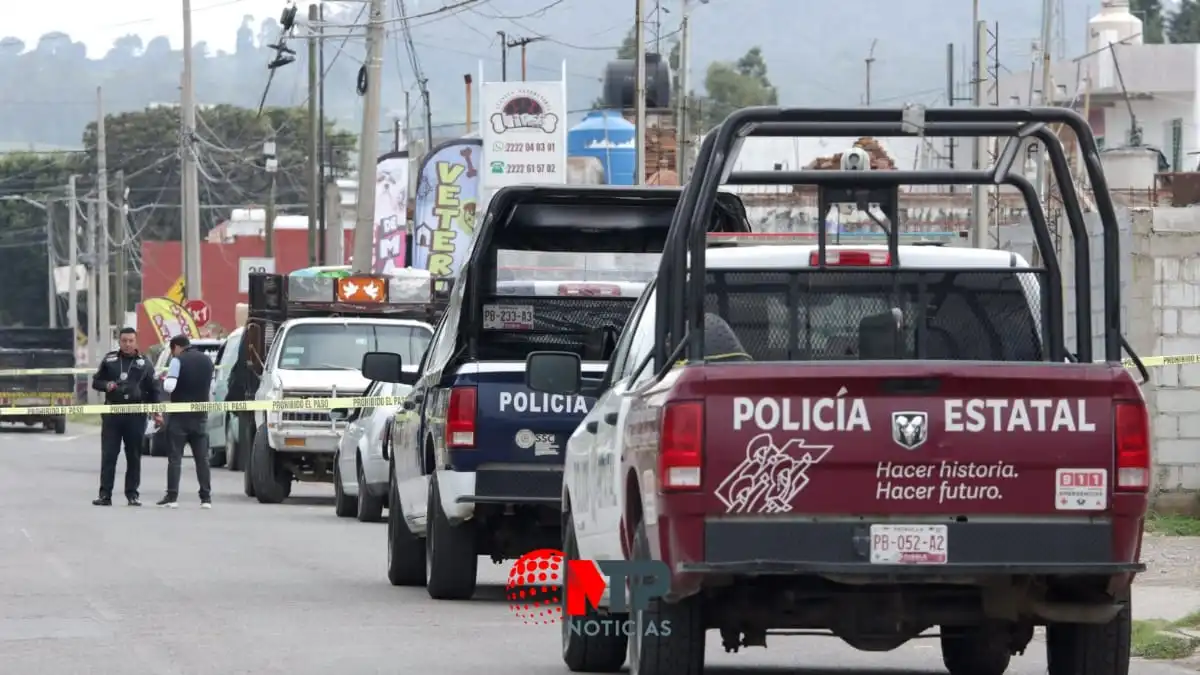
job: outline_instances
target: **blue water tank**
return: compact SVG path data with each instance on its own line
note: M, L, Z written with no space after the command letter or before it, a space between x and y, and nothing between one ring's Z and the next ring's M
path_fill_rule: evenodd
M589 113L582 122L568 131L568 156L597 157L605 171L606 183L612 185L634 185L636 181L636 126L624 119L618 110L600 110Z

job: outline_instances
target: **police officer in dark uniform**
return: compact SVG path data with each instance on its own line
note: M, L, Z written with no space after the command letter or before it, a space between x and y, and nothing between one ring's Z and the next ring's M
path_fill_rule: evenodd
M196 470L201 508L211 508L211 484L207 427L207 412L175 412L167 416L167 433L171 443L169 456L166 494L156 505L174 509L177 505L182 459L185 444L190 445ZM163 387L173 403L208 402L214 367L212 359L191 345L186 336L174 336L169 343L173 355Z
M124 492L130 506L140 506L139 494L141 450L148 417L143 413L125 414L102 414L100 495L92 503L98 506L111 506L117 461L123 443L126 464ZM127 327L120 330L118 350L105 354L92 380L92 388L105 394L105 404L156 403L158 398L152 363L137 351L137 330Z

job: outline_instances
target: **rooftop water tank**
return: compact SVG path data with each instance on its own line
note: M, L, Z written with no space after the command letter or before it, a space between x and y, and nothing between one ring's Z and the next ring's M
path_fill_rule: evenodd
M1088 53L1097 53L1094 87L1102 89L1119 86L1117 79L1113 52L1104 50L1111 44L1142 44L1143 22L1129 11L1129 0L1103 0L1100 12L1089 20L1088 39Z
M600 110L589 113L582 122L570 129L567 136L568 156L596 157L602 164L606 178L606 183L612 185L634 185L636 181L636 127L623 118L618 110Z
M635 108L636 60L630 59L609 62L605 69L603 89L603 101L606 106L615 109ZM658 54L646 54L646 105L650 108L669 108L671 104L671 76L669 64Z

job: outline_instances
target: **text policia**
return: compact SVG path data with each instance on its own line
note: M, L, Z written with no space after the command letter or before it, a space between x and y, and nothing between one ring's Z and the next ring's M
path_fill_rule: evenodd
M385 396L381 397L354 397L299 399L288 399L269 401L210 402L109 405L67 405L0 408L0 417L9 416L92 415L101 414L127 414L231 412L258 411L272 412L302 410L327 410L393 406L403 404L404 397Z
M567 630L585 636L614 635L633 636L636 632L636 622L629 618L632 612L648 609L652 600L668 593L670 580L669 569L663 561L585 560L566 560L563 552L552 549L539 549L519 557L510 571L506 592L512 612L526 624L544 624L568 621ZM643 622L645 635L670 636L672 628L669 620ZM608 590L608 613L597 613L604 599ZM612 588L628 590L628 600L623 592L611 592Z

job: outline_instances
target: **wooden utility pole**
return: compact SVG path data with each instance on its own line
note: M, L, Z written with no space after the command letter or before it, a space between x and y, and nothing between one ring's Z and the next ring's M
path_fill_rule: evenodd
M519 47L521 51L521 77L522 81L527 81L527 52L526 47L530 44L545 40L545 37L529 37L514 39L506 42L506 50Z
M116 218L113 229L113 238L116 251L115 259L116 275L114 306L115 321L119 325L124 325L127 310L128 292L127 250L128 242L126 237L127 227L126 211L127 213L125 177L123 170L117 170L115 178L115 186L114 209Z

